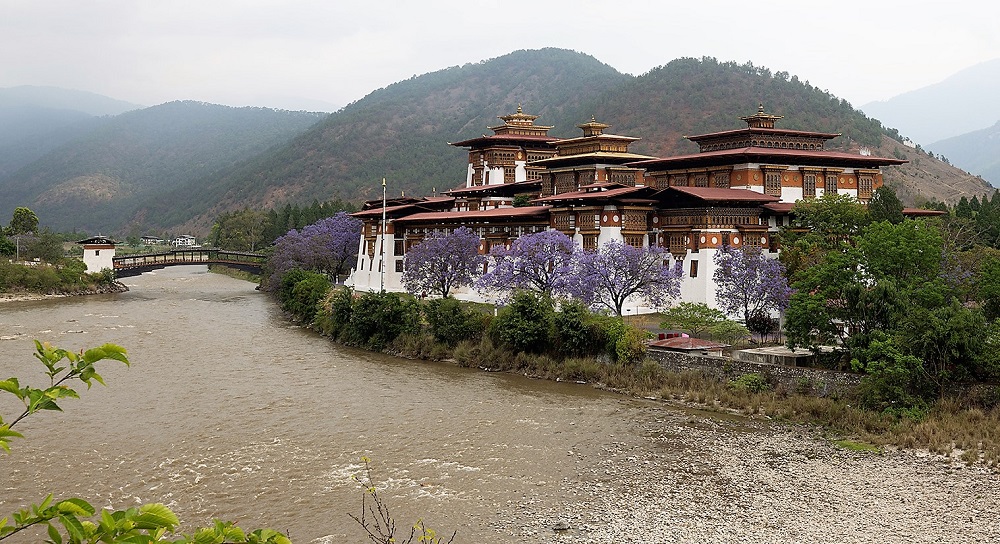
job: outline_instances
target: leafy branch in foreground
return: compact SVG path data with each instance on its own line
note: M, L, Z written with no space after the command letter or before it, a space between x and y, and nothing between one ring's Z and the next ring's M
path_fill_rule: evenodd
M180 524L176 515L163 504L147 504L119 511L101 510L99 514L91 504L79 497L56 501L50 493L42 502L0 519L0 541L34 527L45 527L50 544L134 543L165 542L200 544L291 544L288 537L271 529L259 529L249 533L230 522L215 521L212 526L198 529L192 533L171 541ZM95 381L104 385L103 379L94 367L95 363L105 360L117 360L129 366L126 349L111 343L76 353L36 341L36 357L45 367L45 373L49 378L49 387L42 389L22 385L16 377L0 381L0 390L15 396L25 405L24 411L7 424L0 415L0 447L9 453L9 438L24 438L10 428L25 418L42 410L62 411L57 402L64 398L79 398L79 394L66 383L78 379L90 388Z
M45 374L49 377L50 386L45 389L22 386L16 376L0 381L0 391L5 391L17 397L25 406L25 410L7 425L0 414L0 445L7 453L11 450L7 439L24 436L9 429L28 416L42 410L62 411L56 402L63 398L79 398L79 394L65 383L73 380L80 380L90 388L94 381L104 385L103 379L96 371L94 364L99 361L108 359L122 361L127 367L129 363L125 349L112 343L76 353L54 347L47 343L42 343L35 340L36 350L35 356L46 367Z
M359 524L366 533L370 541L375 544L393 544L398 542L395 537L396 529L395 522L388 509L387 505L383 502L373 481L369 457L361 457L365 466L363 478L353 477L365 490L362 499L361 516L349 515L353 520ZM438 537L433 529L427 527L422 520L418 520L410 529L409 537L399 544L425 543L430 544L451 544L457 534L456 530L447 541L443 541L442 537Z

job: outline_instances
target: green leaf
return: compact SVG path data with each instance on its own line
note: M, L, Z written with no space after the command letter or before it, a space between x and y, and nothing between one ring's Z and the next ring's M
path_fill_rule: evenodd
M46 497L36 508L39 510L43 510L47 508L51 505L53 498L53 494L49 493Z
M21 391L17 377L12 377L6 380L0 381L0 390L8 392L13 394L19 398L24 398L23 392Z
M179 520L171 510L161 503L145 504L139 507L139 514L132 519L138 527L146 529L165 528L172 532L179 524Z
M53 524L49 523L47 527L47 531L50 539L54 544L62 544L62 536Z
M60 502L55 506L60 513L63 513L86 516L90 516L94 515L96 511L94 507L85 500L77 498L70 498Z
M84 528L78 519L73 514L62 514L58 516L59 520L66 529L71 539L75 539L77 541L82 541L84 538Z
M108 343L96 348L92 348L84 352L83 359L87 364L92 364L98 361L106 359L118 360L128 366L130 364L127 355L127 351L123 347Z

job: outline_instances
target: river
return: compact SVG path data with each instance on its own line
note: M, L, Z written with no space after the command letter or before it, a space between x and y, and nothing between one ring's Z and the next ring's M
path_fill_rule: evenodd
M288 533L295 542L361 542L366 539L347 514L360 512L362 455L371 458L375 482L403 530L419 518L440 531L458 530L457 542L594 542L809 541L817 534L834 543L909 535L906 541L935 541L935 522L949 535L968 524L972 542L1000 536L996 520L1000 494L995 476L981 470L957 468L905 452L876 457L838 450L803 429L774 428L766 422L705 414L601 392L590 387L459 368L450 364L417 362L345 348L289 323L253 284L208 272L204 266L171 267L125 280L129 293L0 304L0 376L16 375L42 385L41 365L32 358L34 338L73 350L111 342L128 348L131 368L109 361L101 367L108 387L80 388L81 398L62 401L64 413L46 412L27 419L15 429L25 434L0 461L0 512L5 514L43 497L48 490L83 497L99 507L122 508L146 502L163 502L175 510L188 530L219 517L250 527L268 526ZM923 509L916 513L897 499L915 491ZM3 398L0 413L12 415L17 407ZM559 520L573 527L564 533L551 530Z

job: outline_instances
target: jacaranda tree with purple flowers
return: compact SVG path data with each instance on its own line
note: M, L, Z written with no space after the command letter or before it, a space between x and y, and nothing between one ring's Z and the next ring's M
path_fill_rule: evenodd
M350 266L356 257L360 241L362 222L343 211L331 217L325 218L305 227L300 232L294 229L275 240L274 251L267 261L265 287L272 290L280 286L280 279L286 272L295 268L320 272L326 274L334 281L350 270Z
M792 291L788 285L783 265L776 259L768 258L758 246L746 246L737 249L726 245L714 257L716 269L712 278L716 284L716 301L720 308L728 314L741 317L745 323L755 314L783 310L787 307Z
M633 296L641 297L646 305L653 308L662 308L671 299L679 296L682 271L679 264L671 268L666 264L669 256L663 248L655 247L637 248L615 240L604 243L596 252L584 251L579 262L580 281L579 285L582 289L577 295L597 307L608 308L621 317L624 304Z
M495 246L489 255L493 261L493 267L476 282L476 288L481 292L506 298L514 290L524 290L536 292L548 297L563 296L570 296L577 292L576 285L579 277L575 271L578 250L571 238L557 230L548 230L522 236L512 242L509 248L505 246Z
M454 288L471 285L481 272L486 260L485 256L479 254L480 237L467 227L460 227L449 234L432 234L406 252L404 261L403 284L410 293L416 295L428 294L447 297Z

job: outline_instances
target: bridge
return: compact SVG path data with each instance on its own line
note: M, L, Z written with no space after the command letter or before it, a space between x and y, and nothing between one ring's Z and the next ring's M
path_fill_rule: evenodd
M117 278L135 276L145 272L174 265L213 264L222 265L260 275L265 259L264 255L259 253L231 251L216 249L179 249L168 252L125 255L112 257L114 272Z

